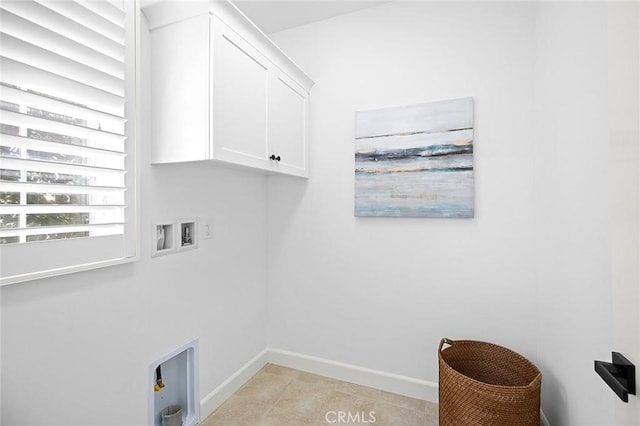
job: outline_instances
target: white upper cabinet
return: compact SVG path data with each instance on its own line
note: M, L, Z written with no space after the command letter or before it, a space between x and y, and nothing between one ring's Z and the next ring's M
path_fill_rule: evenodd
M156 164L193 161L208 161L249 167L263 171L308 177L308 140L309 92L313 83L277 46L228 1L201 2L170 2L152 4L144 9L151 32L152 125L152 162Z

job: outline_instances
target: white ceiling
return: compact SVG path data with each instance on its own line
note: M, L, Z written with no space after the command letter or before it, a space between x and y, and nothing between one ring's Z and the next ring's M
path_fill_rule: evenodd
M270 34L279 31L311 23L389 2L390 0L279 0L275 1L269 0L231 0L236 6L266 34ZM181 0L139 0L143 9L147 6L166 1L183 1Z
M236 0L232 2L244 13L264 32L268 34L345 14L384 3L389 1L339 0L294 0L282 1L260 0Z

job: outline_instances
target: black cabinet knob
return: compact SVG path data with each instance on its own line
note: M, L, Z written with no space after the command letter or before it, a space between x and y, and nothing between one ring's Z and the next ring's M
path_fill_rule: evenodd
M272 160L280 162L281 158L280 156L276 156L272 154L269 158Z

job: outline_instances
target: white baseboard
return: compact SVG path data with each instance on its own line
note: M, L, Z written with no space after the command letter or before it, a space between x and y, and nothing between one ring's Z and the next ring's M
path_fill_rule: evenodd
M245 383L267 364L268 360L268 349L265 349L249 361L222 383L200 401L200 419L204 419L210 415L232 395Z
M266 348L243 366L200 401L200 415L202 420L214 412L219 406L268 363L274 364L353 383L407 396L438 403L438 383L389 373L317 357L274 348ZM541 426L551 426L541 410Z
M437 383L389 373L307 355L268 347L268 359L271 363L349 382L407 396L438 403L438 387Z

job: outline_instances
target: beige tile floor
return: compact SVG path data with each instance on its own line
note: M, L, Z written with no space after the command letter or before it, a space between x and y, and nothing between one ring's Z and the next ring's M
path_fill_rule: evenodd
M306 426L339 425L401 426L429 426L438 425L438 405L433 403L308 373L271 364L268 364L211 415L202 422L200 426Z

